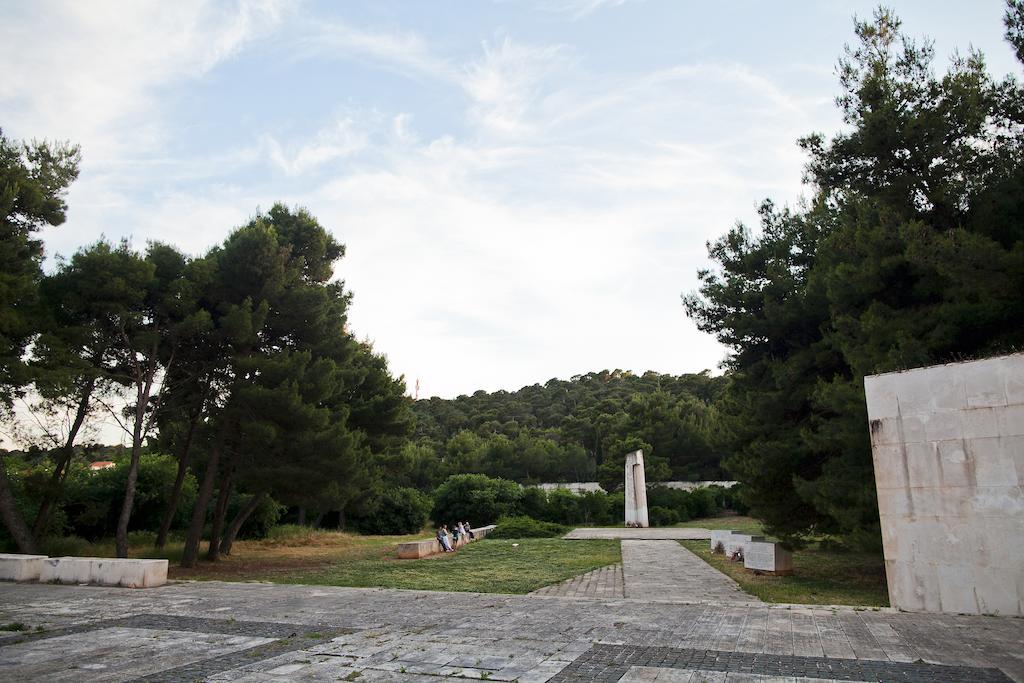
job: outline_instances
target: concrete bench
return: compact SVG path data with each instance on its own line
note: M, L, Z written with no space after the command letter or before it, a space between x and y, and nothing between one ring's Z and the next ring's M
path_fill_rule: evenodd
M398 544L398 559L417 559L443 552L440 542L435 538L402 543ZM494 529L497 525L489 525L483 527L471 529L474 536L473 540L478 540L487 536L490 531ZM463 536L453 543L455 548L461 547L471 541L468 536Z
M39 577L40 583L87 584L136 588L146 588L164 585L167 581L168 561L161 559L137 559L61 557L44 559Z
M11 581L37 581L40 577L43 561L49 556L41 555L9 554L0 554L0 580Z

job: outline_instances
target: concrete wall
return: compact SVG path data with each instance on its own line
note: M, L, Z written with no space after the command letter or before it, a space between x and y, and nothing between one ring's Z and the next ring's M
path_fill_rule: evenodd
M1007 356L866 377L865 386L890 601L893 607L911 611L1024 615L1024 397L1024 353Z

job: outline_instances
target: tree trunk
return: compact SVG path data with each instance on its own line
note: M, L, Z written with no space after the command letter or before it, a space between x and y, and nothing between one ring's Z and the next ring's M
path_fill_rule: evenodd
M181 566L187 568L195 567L207 510L217 478L220 458L229 424L225 421L218 436L210 455L200 487L187 534L181 562Z
M191 419L185 443L179 459L178 468L174 485L168 507L164 514L155 544L155 548L163 548L166 543L170 528L179 505L184 481L187 475L193 437L201 412Z
M326 513L321 511L314 520L312 524L313 528L319 528Z
M146 412L156 368L152 362L147 369L146 378L139 377L136 408L134 417L132 449L124 500L118 523L116 534L116 550L118 558L128 558L128 527L133 507L138 474Z
M0 514L6 527L15 541L22 554L37 554L37 549L36 541L21 514L10 488L10 484L6 472L6 464L1 453L0 456Z
M226 531L224 540L221 546L221 553L224 555L230 555L233 543L243 525L251 515L267 497L267 492L260 492L252 497L246 505L236 516Z
M221 538L223 532L227 509L234 483L234 468L232 463L228 468L222 481L214 514L206 559L213 562L219 559Z
M61 454L50 479L50 487L39 507L32 531L34 538L41 539L60 489L66 476L69 464L73 454L75 441L87 415L91 397L95 384L95 379L90 379L83 388L76 413L64 445L61 449Z
M341 531L345 530L346 526L346 518L344 508L339 510L338 526L338 530Z
M303 505L298 508L298 517L297 524L300 526L305 526L306 522L306 509Z

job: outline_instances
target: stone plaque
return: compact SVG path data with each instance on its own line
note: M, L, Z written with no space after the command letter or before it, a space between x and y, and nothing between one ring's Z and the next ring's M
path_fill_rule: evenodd
M713 553L720 544L722 546L723 552L728 543L735 532L731 530L711 530L710 548Z
M764 540L764 537L759 535L751 535L732 533L725 544L725 551L727 556L731 556L738 550L746 554L747 547L750 543L755 541L759 542Z
M792 554L777 543L757 541L753 541L748 543L744 551L744 564L745 568L758 571L780 575L793 574Z

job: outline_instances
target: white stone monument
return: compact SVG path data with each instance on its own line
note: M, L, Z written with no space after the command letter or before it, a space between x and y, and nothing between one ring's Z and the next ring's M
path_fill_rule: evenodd
M792 554L775 542L751 541L746 546L744 550L744 565L746 569L777 575L791 575L793 571Z
M865 377L865 389L890 604L898 610L1024 616L1024 446L1024 354L1019 354Z
M649 527L646 487L643 454L642 450L638 450L627 454L625 464L625 525L632 527Z

